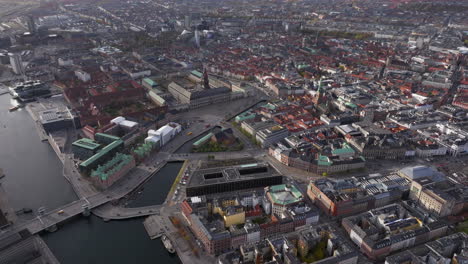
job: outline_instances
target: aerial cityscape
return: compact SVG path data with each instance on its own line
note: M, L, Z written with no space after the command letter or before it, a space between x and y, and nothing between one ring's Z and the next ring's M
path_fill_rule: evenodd
M393 264L468 264L468 0L43 0L0 0L0 264L142 264L146 263L223 264L357 264L378 263Z

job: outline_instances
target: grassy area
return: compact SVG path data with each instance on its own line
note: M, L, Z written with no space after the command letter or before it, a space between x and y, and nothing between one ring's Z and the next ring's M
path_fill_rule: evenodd
M228 149L225 145L215 142L209 142L197 148L193 149L192 153L193 152L197 153L214 152L223 152L228 150Z
M259 225L262 224L267 223L269 220L269 218L265 216L261 217L259 217L252 219L252 223L259 224Z
M327 239L322 239L317 245L310 250L306 256L301 256L300 258L301 262L310 263L318 261L324 259L326 256Z
M238 151L242 150L244 146L243 145L242 143L237 143L231 146L227 146L220 143L214 142L208 142L201 146L192 150L192 152L197 153L217 152L234 151Z
M103 107L102 111L107 114L111 116L122 115L125 113L131 112L142 111L146 109L146 105L141 102L120 102L118 103L112 103Z
M467 220L463 222L459 224L458 223L457 229L456 227L457 232L463 232L467 234L468 234L468 220Z
M232 126L243 134L253 143L257 145L260 145L260 142L257 141L255 137L250 134L235 122L231 122Z

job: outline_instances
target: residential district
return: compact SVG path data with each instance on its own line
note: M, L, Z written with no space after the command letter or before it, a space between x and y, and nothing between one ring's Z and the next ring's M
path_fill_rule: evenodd
M11 113L23 107L33 118L40 138L50 144L63 164L63 173L77 195L78 200L54 210L40 209L32 219L24 219L9 207L6 194L0 191L0 263L59 263L38 234L58 231L67 219L94 214L108 221L136 217L143 220L150 239L161 237L168 252L176 252L183 263L468 263L468 3L464 1L369 0L189 1L46 0L25 2L11 0L0 2L0 93L9 93L18 103L10 107ZM168 162L184 161L164 204L140 208L126 207L126 201L153 175ZM0 172L0 179L9 175Z

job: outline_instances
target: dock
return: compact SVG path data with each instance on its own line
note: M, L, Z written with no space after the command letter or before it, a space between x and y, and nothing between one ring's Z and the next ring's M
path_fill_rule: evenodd
M40 139L42 141L48 141L49 136L43 128L40 122L39 118L31 107L35 107L31 104L29 104L25 107L28 112L34 121L34 123Z
M1 85L0 86L0 95L8 94L9 92L8 87Z
M148 217L144 220L143 224L148 234L151 239L155 239L160 237L164 234L164 230L161 225L162 220L160 215L153 215Z

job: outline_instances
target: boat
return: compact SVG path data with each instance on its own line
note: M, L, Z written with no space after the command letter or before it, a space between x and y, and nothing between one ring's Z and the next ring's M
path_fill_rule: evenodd
M171 241L170 240L166 235L162 235L161 238L161 242L162 240L163 244L168 252L172 254L176 253L175 252L175 250L173 246Z
M19 106L13 106L9 108L9 112L11 112L15 111L19 109Z

